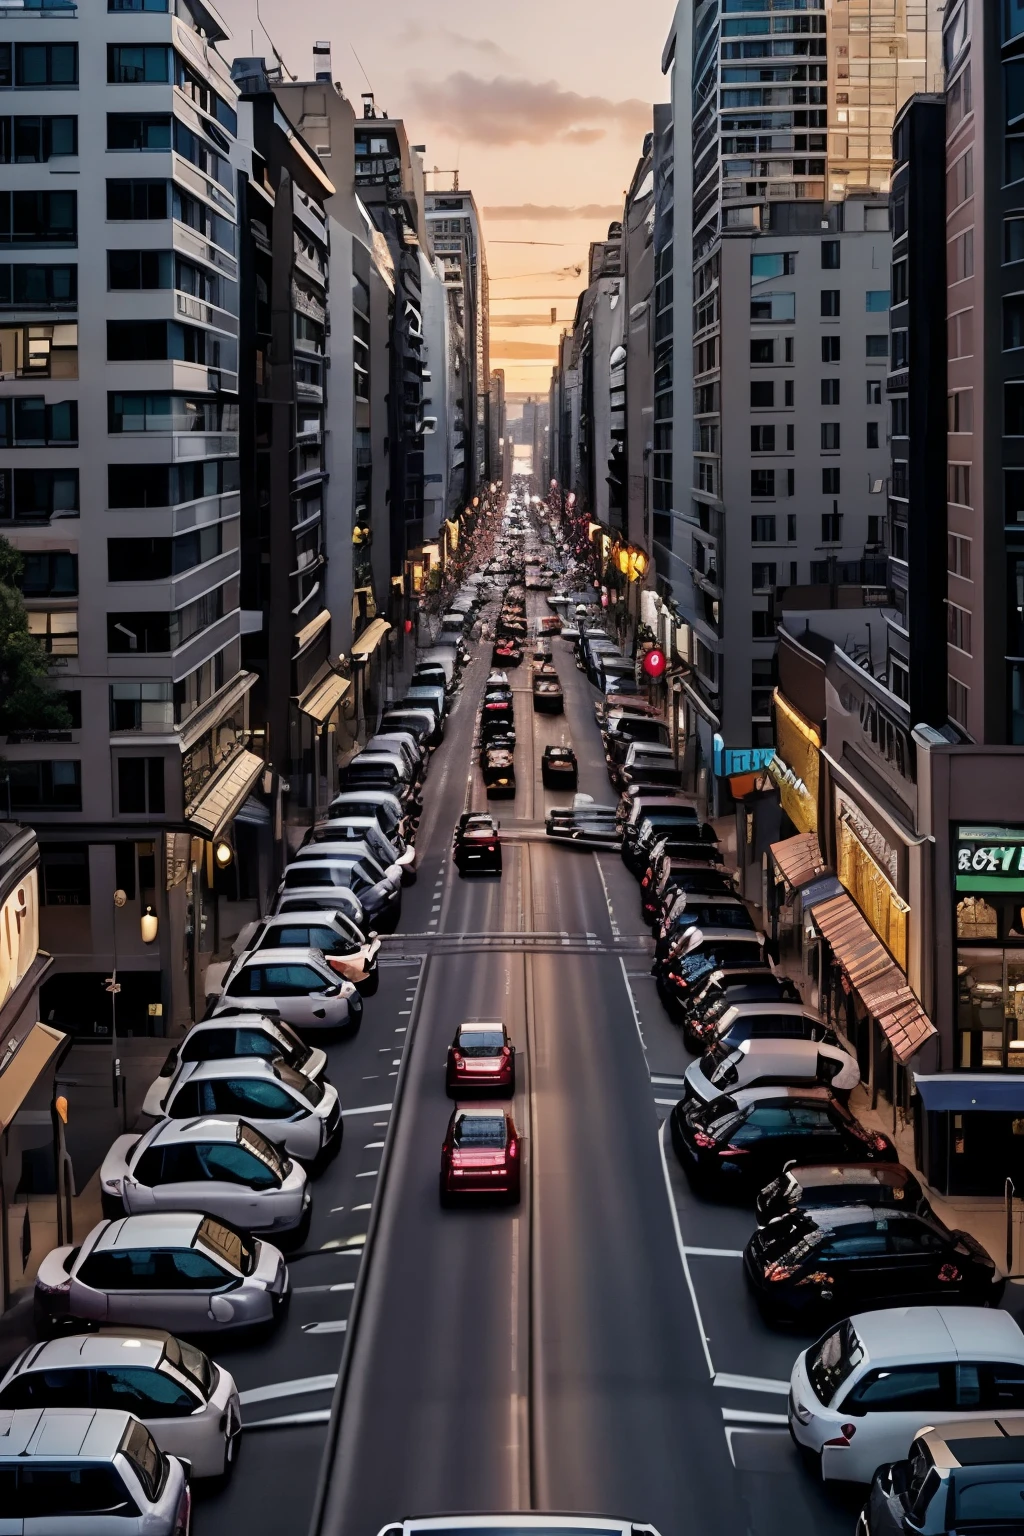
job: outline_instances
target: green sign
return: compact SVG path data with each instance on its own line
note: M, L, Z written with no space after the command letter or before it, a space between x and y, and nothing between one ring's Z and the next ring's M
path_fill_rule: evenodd
M1024 828L961 825L958 829L955 846L955 887L958 892L1024 892Z

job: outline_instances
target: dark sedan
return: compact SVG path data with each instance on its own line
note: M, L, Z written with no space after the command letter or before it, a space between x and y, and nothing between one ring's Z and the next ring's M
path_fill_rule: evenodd
M846 1163L829 1165L791 1166L759 1192L756 1204L757 1221L762 1225L799 1209L810 1210L820 1207L837 1207L850 1204L909 1211L928 1216L931 1209L914 1174L901 1164Z
M744 1273L764 1313L780 1321L828 1311L848 1315L885 1306L959 1302L982 1306L998 1302L1004 1283L988 1253L967 1233L948 1229L935 1217L924 1218L912 1212L855 1205L809 1211L799 1210L755 1231L744 1250Z
M487 748L482 765L482 774L488 798L507 797L515 797L516 785L513 755L509 750L493 748Z
M565 746L548 745L544 749L541 762L542 783L545 787L555 789L576 789L578 778L578 766L576 756L572 748Z
M534 711L538 713L546 713L561 714L565 708L562 688L557 678L535 678L532 689Z
M453 851L453 860L461 877L474 874L502 874L502 851L496 825L492 823L491 828L480 824L472 824L462 831L457 831Z
M863 1128L846 1107L825 1088L760 1087L722 1096L705 1105L692 1098L679 1101L671 1112L670 1123L673 1145L682 1163L695 1182L757 1189L779 1175L787 1161L832 1163L842 1160L898 1162L897 1152L886 1136Z
M502 751L513 752L516 744L515 731L493 729L483 736L478 760L481 769L485 768L487 756L490 751Z
M800 993L790 978L778 977L765 966L757 968L726 969L709 974L684 1007L681 1018L683 1039L687 1049L697 1054L702 1052L717 1032L717 1025L726 1011L735 1004L759 1002L801 1002Z

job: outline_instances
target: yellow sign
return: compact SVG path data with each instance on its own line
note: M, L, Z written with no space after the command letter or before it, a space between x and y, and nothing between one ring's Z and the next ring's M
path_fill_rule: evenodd
M838 875L874 931L886 946L899 966L906 972L909 906L899 895L845 818L837 821Z
M816 832L818 824L817 811L818 803L820 734L783 697L776 688L774 692L776 755L769 766L769 774L778 787L782 807L795 827L802 832Z

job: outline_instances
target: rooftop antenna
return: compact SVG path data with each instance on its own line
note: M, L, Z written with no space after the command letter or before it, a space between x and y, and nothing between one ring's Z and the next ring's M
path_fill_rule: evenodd
M350 48L362 73L369 91L372 97L373 91L372 85L368 76L354 47L350 41Z
M261 16L259 0L256 0L256 9L257 19L271 47L272 52L278 64L288 79L294 82L298 79L289 69L274 42Z

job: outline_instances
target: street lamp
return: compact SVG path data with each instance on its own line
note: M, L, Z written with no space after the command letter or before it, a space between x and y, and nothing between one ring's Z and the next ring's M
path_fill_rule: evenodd
M151 906L147 906L140 922L142 940L147 945L152 944L157 938L159 924L158 919Z

